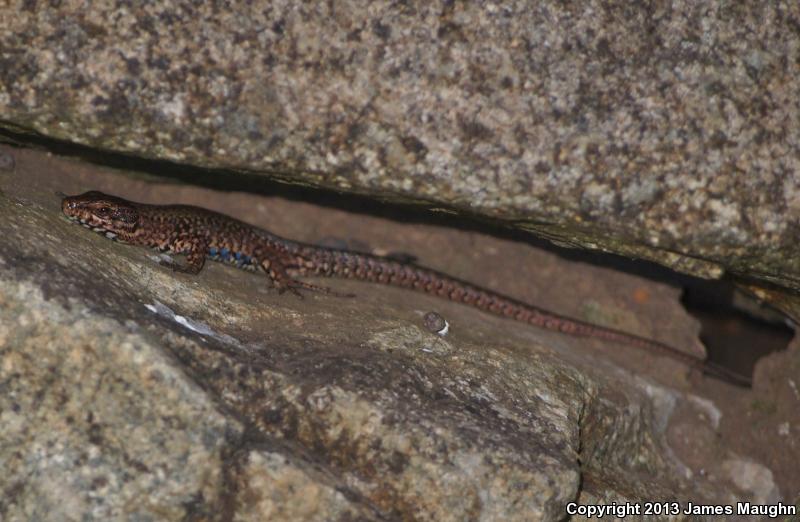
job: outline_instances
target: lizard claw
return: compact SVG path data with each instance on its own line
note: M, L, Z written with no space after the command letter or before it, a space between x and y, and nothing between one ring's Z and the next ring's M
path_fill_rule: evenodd
M186 264L182 264L177 262L173 260L159 259L158 264L170 269L174 272L190 274L194 275L198 273L200 269L196 265Z
M295 281L297 287L305 289L311 291L322 293L336 297L341 297L350 298L355 297L355 294L343 293L336 292L336 291L324 286L320 286L305 282L301 281Z
M299 290L305 290L322 293L328 295L345 298L353 298L357 295L350 293L339 293L327 287L316 285L302 281L292 280L287 283L279 285L278 290L280 295L288 291L302 300L304 297Z

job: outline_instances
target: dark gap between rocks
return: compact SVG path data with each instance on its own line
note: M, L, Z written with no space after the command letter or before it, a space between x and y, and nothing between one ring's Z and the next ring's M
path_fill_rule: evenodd
M481 233L528 244L555 254L569 261L583 262L616 270L684 289L683 306L702 323L701 340L706 346L709 360L743 375L752 376L755 361L768 354L786 348L795 333L783 321L786 317L774 310L767 320L764 313L754 314L758 304L751 304L746 311L739 305L734 304L734 285L728 281L710 281L674 272L653 262L631 259L615 255L561 247L528 232L508 228L514 221L493 220L454 208L447 210L453 213L436 212L444 206L433 202L401 203L383 198L341 192L331 189L306 187L291 181L291 173L277 170L269 173L281 181L243 170L205 168L156 159L150 159L93 148L24 131L12 130L0 119L0 142L11 146L39 148L61 156L71 157L99 166L142 173L154 181L190 184L221 191L246 192L292 200L410 223L425 223Z
M771 353L786 349L794 336L794 330L786 322L786 317L774 310L761 305L740 291L729 281L708 281L699 279L691 281L685 286L682 302L688 312L701 322L701 340L706 346L709 359L718 364L744 375L752 375L755 364L761 358Z

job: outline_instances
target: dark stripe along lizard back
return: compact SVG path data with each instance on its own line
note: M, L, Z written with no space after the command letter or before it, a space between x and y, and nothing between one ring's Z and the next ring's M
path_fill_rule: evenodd
M662 343L631 334L558 315L429 269L383 257L310 245L288 240L229 217L200 208L180 205L162 206L140 204L97 192L90 192L77 196L64 197L61 208L68 217L112 239L154 248L164 252L186 255L187 263L183 265L170 261L161 261L165 265L182 272L196 273L201 270L206 258L231 263L241 268L263 271L280 291L312 290L338 295L329 289L295 279L296 276L320 276L349 278L412 289L471 306L487 312L569 335L595 338L653 351L739 384L749 384L749 379Z

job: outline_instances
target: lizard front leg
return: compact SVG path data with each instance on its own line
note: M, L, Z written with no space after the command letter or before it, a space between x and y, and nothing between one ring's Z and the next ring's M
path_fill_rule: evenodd
M185 254L186 258L186 263L180 263L174 260L169 260L163 259L159 261L161 265L172 269L173 271L195 275L201 271L204 265L208 249L207 243L199 240L188 240L180 242L174 252Z

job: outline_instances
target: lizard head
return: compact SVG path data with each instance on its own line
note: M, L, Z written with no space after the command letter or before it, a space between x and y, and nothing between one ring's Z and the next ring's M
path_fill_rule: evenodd
M94 190L80 195L64 197L62 201L62 211L71 220L81 224L112 239L122 239L135 231L139 217L139 212L134 204L121 198L110 196Z

